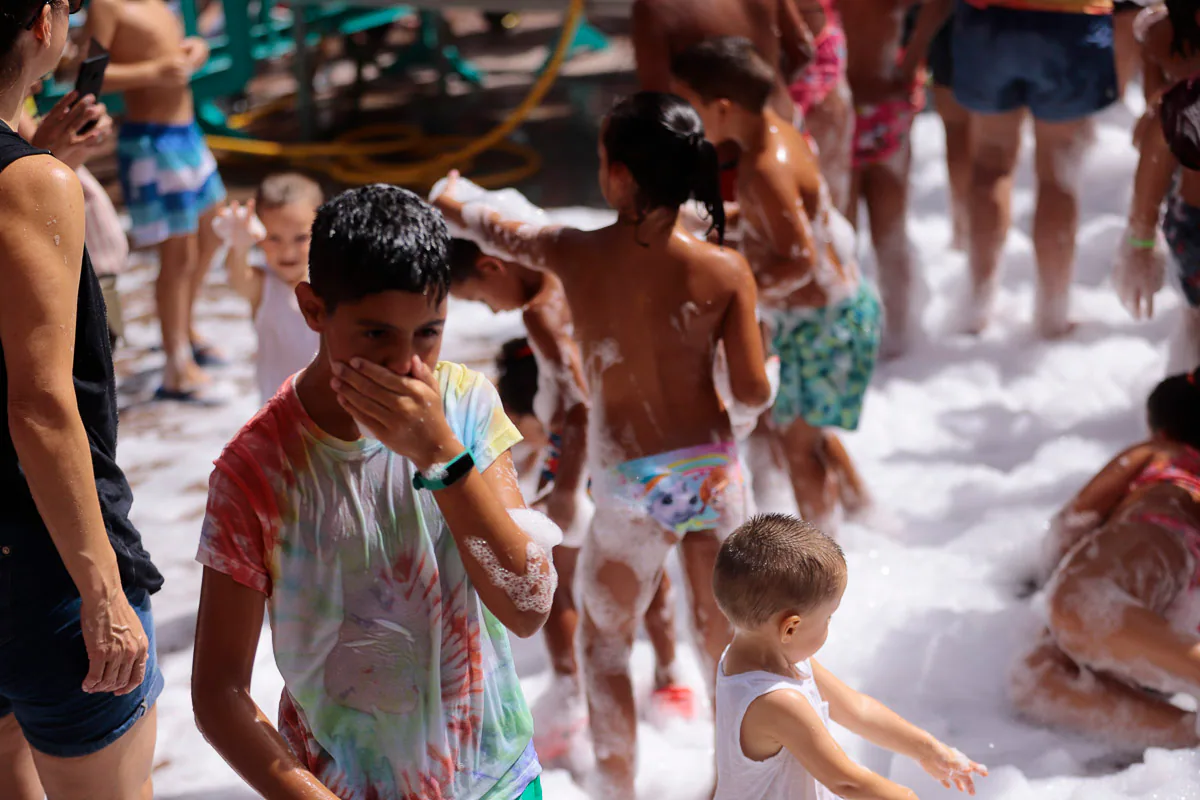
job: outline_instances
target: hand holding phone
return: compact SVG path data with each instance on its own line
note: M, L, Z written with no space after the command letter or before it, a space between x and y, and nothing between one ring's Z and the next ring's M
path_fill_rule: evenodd
M75 87L77 98L81 100L89 95L99 100L103 85L105 72L110 59L109 54L94 38L90 43L88 56L81 64ZM88 134L97 123L93 120L84 125L78 132L81 135Z

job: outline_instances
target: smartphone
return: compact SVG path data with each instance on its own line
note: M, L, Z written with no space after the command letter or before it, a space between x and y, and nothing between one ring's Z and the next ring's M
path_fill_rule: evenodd
M99 99L102 88L105 74L109 61L109 54L94 38L90 43L88 56L81 64L75 87L79 101L89 95ZM96 126L96 121L89 121L77 133L83 136Z

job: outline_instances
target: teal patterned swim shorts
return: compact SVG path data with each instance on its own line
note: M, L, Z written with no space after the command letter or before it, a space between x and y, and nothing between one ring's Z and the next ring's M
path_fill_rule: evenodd
M837 305L820 308L798 308L768 312L774 331L771 348L779 356L781 364L780 388L772 413L775 424L784 429L800 418L813 427L836 427L854 431L858 426L866 391L875 366L880 336L881 307L873 288L864 281L854 296Z

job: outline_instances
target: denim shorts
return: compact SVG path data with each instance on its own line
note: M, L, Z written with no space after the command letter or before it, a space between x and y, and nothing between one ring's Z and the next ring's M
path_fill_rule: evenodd
M37 750L51 756L66 758L88 755L104 749L125 734L154 705L165 684L157 663L150 595L145 589L128 590L127 595L145 630L149 643L145 680L138 689L124 696L85 693L80 687L90 668L80 625L80 598L76 596L56 602L39 602L13 592L9 566L0 557L0 717L13 713L28 743Z
M1067 122L1084 119L1114 103L1117 96L1112 15L1021 10L994 6L982 9L960 0L955 9L952 49L954 95L960 104L975 113L994 114L1029 108L1035 119L1047 122Z

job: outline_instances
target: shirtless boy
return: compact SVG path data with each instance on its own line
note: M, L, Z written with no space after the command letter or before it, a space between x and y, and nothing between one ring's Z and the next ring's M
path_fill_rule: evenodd
M860 277L854 263L837 252L830 231L830 200L813 155L804 137L766 105L771 86L771 70L745 38L721 37L695 45L672 60L678 90L701 112L710 141L735 143L742 151L738 188L743 250L757 277L765 318L773 330L772 344L781 361L780 389L771 420L784 450L801 516L817 525L827 526L839 500L852 512L865 502L861 482L840 442L826 427L856 428L878 348L879 305L871 288Z
M135 247L158 246L161 264L155 292L166 361L158 399L195 400L199 389L207 380L199 366L219 362L219 356L197 336L193 323L193 307L218 243L210 222L226 195L215 162L194 119L193 97L189 87L191 75L207 62L209 47L201 37L184 38L181 24L164 0L94 0L89 6L86 35L110 51L111 62L106 72L104 91L124 94L126 113L118 135L118 159L123 190L133 221L132 241Z
M693 620L711 690L717 662L731 636L712 595L711 575L721 539L746 518L746 492L729 417L719 401L713 378L715 348L723 341L728 354L732 392L738 402L759 407L769 402L770 390L755 311L757 296L750 268L738 253L697 239L680 224L680 206L693 196L710 210L720 234L724 226L716 155L694 110L677 96L643 91L620 103L604 122L599 150L601 188L619 220L598 231L535 227L505 220L491 208L458 204L449 189L436 202L453 223L467 227L485 250L535 268L552 269L562 282L572 309L592 400L589 434L589 463L597 509L578 571L583 606L581 638L592 732L597 754L595 797L633 798L637 729L629 662L634 632L653 595L669 551L678 543L692 600Z
M1172 372L1192 369L1200 360L1200 172L1195 169L1199 164L1181 164L1164 135L1164 127L1156 119L1142 126L1139 140L1140 158L1135 178L1126 231L1118 255L1113 281L1124 303L1136 319L1153 314L1153 297L1163 284L1166 256L1158 231L1161 226L1187 304L1181 311L1181 329L1169 361ZM1187 0L1174 0L1162 8L1146 10L1137 27L1142 36L1144 79L1147 86L1168 87L1200 71L1200 6ZM1197 132L1192 113L1198 93L1187 85L1172 89L1161 104L1175 137L1196 139ZM1177 5L1190 11L1191 25L1176 27L1167 11ZM1159 102L1153 97L1147 113L1158 112ZM1173 193L1171 189L1177 171L1180 177ZM1167 213L1162 215L1163 200L1167 199ZM1175 16L1179 19L1187 19L1187 11Z
M638 78L642 90L669 91L671 85L670 58L699 41L716 36L742 36L750 39L764 60L776 68L777 74L771 97L772 106L781 117L791 120L795 109L787 89L813 57L813 39L793 0L634 0L632 11L632 32Z
M777 73L771 97L772 106L781 117L798 122L796 109L787 88L801 78L803 68L810 64L814 53L813 38L797 8L796 0L634 0L632 12L632 33L638 79L642 90L671 91L670 58L702 40L716 36L743 36L751 40L767 63L775 66ZM737 148L719 149L722 167L722 188L724 200L735 201Z
M879 287L885 309L884 353L892 357L905 352L911 336L910 312L913 266L907 229L908 181L911 158L910 132L914 117L924 104L923 78L915 67L909 73L903 65L902 39L906 14L914 0L840 0L843 17L847 20L848 76L856 114L850 208L850 221L856 223L859 199L866 203L872 242L878 263Z

